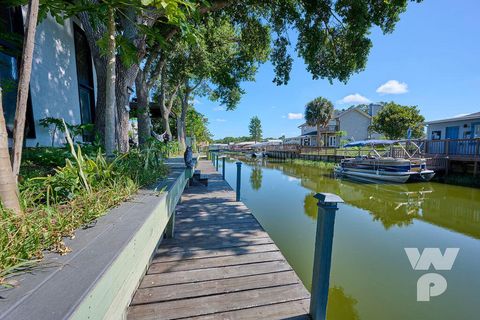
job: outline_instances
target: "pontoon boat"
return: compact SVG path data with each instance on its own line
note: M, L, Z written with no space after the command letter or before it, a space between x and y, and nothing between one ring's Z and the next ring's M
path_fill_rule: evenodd
M345 148L362 147L371 147L367 154L362 154L363 150L359 149L359 156L344 158L341 162L335 169L336 175L369 181L377 181L399 183L404 183L410 180L430 181L435 174L434 171L426 169L426 158L416 158L411 155L401 143L405 141L389 140L367 140L350 143L344 146ZM405 158L394 157L394 147L401 150ZM380 152L384 153L381 156Z

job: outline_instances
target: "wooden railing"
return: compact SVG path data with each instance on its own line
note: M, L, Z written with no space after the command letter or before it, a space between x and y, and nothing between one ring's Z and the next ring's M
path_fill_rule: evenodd
M461 156L477 158L480 157L480 138L475 139L457 139L435 140L426 140L425 145L423 151L426 154L440 155L451 156Z

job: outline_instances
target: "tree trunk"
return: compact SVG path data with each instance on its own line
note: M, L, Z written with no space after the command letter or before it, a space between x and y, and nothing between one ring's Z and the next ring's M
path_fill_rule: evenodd
M140 147L144 146L148 139L151 135L151 122L149 106L148 87L145 74L143 70L139 70L136 77L135 84L137 99L137 108L138 130L138 139Z
M172 140L172 136L170 127L169 122L170 111L167 106L166 103L166 69L164 68L161 73L161 81L159 91L159 102L160 110L162 118L162 124L166 134L168 134L169 140Z
M82 11L78 16L82 23L83 28L87 37L95 68L97 89L96 91L95 118L94 122L95 130L103 146L105 143L105 114L106 104L107 62L106 57L101 54L99 46L97 44L98 39L100 39L106 31L102 24L96 24L94 28L89 19L88 13Z
M323 145L322 139L322 135L320 129L321 128L320 124L317 124L317 147L322 147Z
M108 47L108 59L106 73L106 96L105 119L105 149L107 157L113 157L115 149L115 117L116 107L115 109L116 101L115 91L116 79L116 63L115 24L114 9L110 6L108 14L108 34L109 38Z
M179 118L179 124L177 127L178 134L178 138L180 149L183 152L186 148L186 115L188 110L188 106L189 96L190 93L186 87L185 92L185 93L182 98L182 103L181 114Z
M13 210L17 214L21 214L21 209L19 201L19 195L15 177L13 173L8 150L8 134L6 130L6 124L3 111L2 98L2 92L0 87L0 199L3 206L7 209Z
M17 179L20 169L23 144L24 140L26 112L29 90L29 86L31 75L33 54L36 28L39 8L39 0L30 0L27 15L28 17L26 31L24 39L24 45L19 78L17 97L17 101L13 133L14 140L13 157L13 174Z

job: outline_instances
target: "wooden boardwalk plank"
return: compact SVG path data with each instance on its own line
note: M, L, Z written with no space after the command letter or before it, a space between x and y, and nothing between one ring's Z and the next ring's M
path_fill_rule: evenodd
M161 303L155 303L143 305L131 306L129 309L128 317L138 319L178 319L224 312L274 304L284 302L300 300L309 298L309 294L301 284L288 285L250 290L225 294L170 301Z
M265 244L269 244L274 242L268 237L261 238L254 238L243 241L245 242L240 242L235 239L225 239L222 241L217 242L213 242L209 239L205 239L193 242L186 241L180 242L175 239L166 239L162 244L157 251L157 254L168 252L182 251L191 250L208 250L238 247L253 245Z
M158 262L154 259L148 271L148 274L157 273L189 270L209 268L233 265L239 265L271 261L280 261L284 259L282 255L278 250L273 252L267 252L246 254L231 256L186 260L167 262Z
M139 289L133 298L132 305L152 303L159 302L218 294L223 294L248 290L266 288L276 286L285 285L298 284L293 271L286 271L284 272L272 273L231 278L200 282L180 284L158 287L154 287Z
M158 253L154 259L154 262L168 262L193 259L204 258L220 257L227 256L236 256L241 254L254 253L268 252L275 251L279 251L278 247L274 244L264 244L262 245L254 245L242 247L230 247L218 249L210 250L206 249L202 250L185 251L181 252L180 251L172 252L169 251L159 254Z
M286 261L274 261L272 262L263 262L250 265L247 269L244 265L228 266L214 268L195 270L181 271L177 272L146 275L140 285L140 288L185 283L196 282L229 278L246 276L258 274L262 274L292 270Z
M307 299L287 302L246 309L217 313L205 316L191 317L192 320L210 320L219 319L228 320L232 319L237 320L265 319L274 320L308 320L311 318L307 315L308 313L310 300Z
M198 319L308 319L309 294L275 244L244 204L235 200L235 193L214 169L210 162L200 161L199 168L209 180L208 186L197 185L186 189L176 210L175 235L174 239L165 239L156 250L153 260L136 293L128 310L127 319Z

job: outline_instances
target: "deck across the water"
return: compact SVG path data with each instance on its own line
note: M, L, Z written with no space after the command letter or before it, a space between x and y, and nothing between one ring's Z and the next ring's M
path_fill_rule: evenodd
M235 200L235 193L215 170L209 161L200 161L198 169L209 178L208 186L192 186L185 190L177 210L175 225L175 238L162 241L146 274L134 296L128 311L128 319L183 319L187 318L202 319L308 319L310 295L277 247L244 204Z

